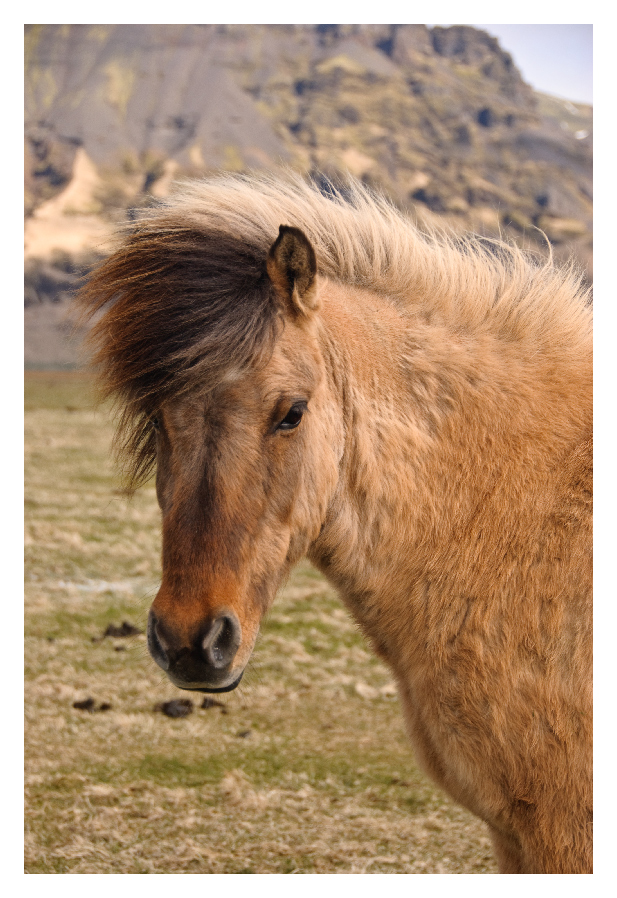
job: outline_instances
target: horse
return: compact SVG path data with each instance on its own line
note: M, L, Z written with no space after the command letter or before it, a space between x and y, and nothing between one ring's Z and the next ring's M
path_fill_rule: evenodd
M562 268L500 240L421 229L385 198L353 179L327 189L288 172L279 175L215 175L179 186L175 194L131 224L118 249L93 272L79 299L102 389L118 403L117 447L134 488L156 468L156 491L162 515L162 581L148 615L148 648L154 660L178 688L216 694L237 688L251 655L261 621L294 564L305 555L332 583L373 648L395 677L411 744L419 764L439 786L488 825L500 873L587 873L592 871L591 520L592 476L592 319L590 291L573 265Z

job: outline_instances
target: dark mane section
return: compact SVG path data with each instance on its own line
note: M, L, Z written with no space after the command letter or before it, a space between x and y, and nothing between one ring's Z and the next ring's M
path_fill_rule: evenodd
M272 349L277 332L279 312L266 270L267 247L256 246L219 231L207 232L161 217L143 223L94 273L77 298L83 321L97 319L86 340L93 352L93 362L99 370L103 396L115 398L120 413L115 447L125 459L130 485L136 486L150 474L154 461L154 437L151 423L161 401L199 386L212 386L228 367L243 368L253 359L257 361Z

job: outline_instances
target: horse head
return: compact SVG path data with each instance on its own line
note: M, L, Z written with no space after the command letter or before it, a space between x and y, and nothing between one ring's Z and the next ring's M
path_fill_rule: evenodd
M156 491L162 514L162 583L148 616L148 645L152 657L178 687L209 692L231 691L239 683L254 646L261 620L283 579L319 533L337 481L338 462L342 453L342 425L330 392L318 336L320 293L314 250L301 230L283 226L265 261L267 274L282 321L272 352L265 361L236 368L231 364L217 382L183 396L169 396L157 409L152 421L156 443Z

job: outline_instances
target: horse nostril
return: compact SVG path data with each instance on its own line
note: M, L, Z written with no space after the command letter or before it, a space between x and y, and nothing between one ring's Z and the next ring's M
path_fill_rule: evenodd
M220 669L227 667L232 661L241 643L241 627L235 615L230 611L214 619L203 639L201 648L206 660L213 668Z
M169 658L162 643L160 634L157 629L157 618L151 610L148 616L147 633L147 641L149 650L152 657L159 666L164 670L168 670L170 665Z

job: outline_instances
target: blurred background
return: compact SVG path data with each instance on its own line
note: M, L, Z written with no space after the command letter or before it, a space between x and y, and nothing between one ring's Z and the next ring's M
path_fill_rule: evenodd
M542 254L547 236L559 260L572 256L592 275L592 182L591 25L411 25L25 25L25 359L27 368L73 367L77 359L75 342L68 339L67 305L81 271L110 250L114 226L140 207L166 197L175 179L221 170L275 169L284 165L316 177L332 178L347 171L386 193L421 225L437 222L490 235L505 235Z

